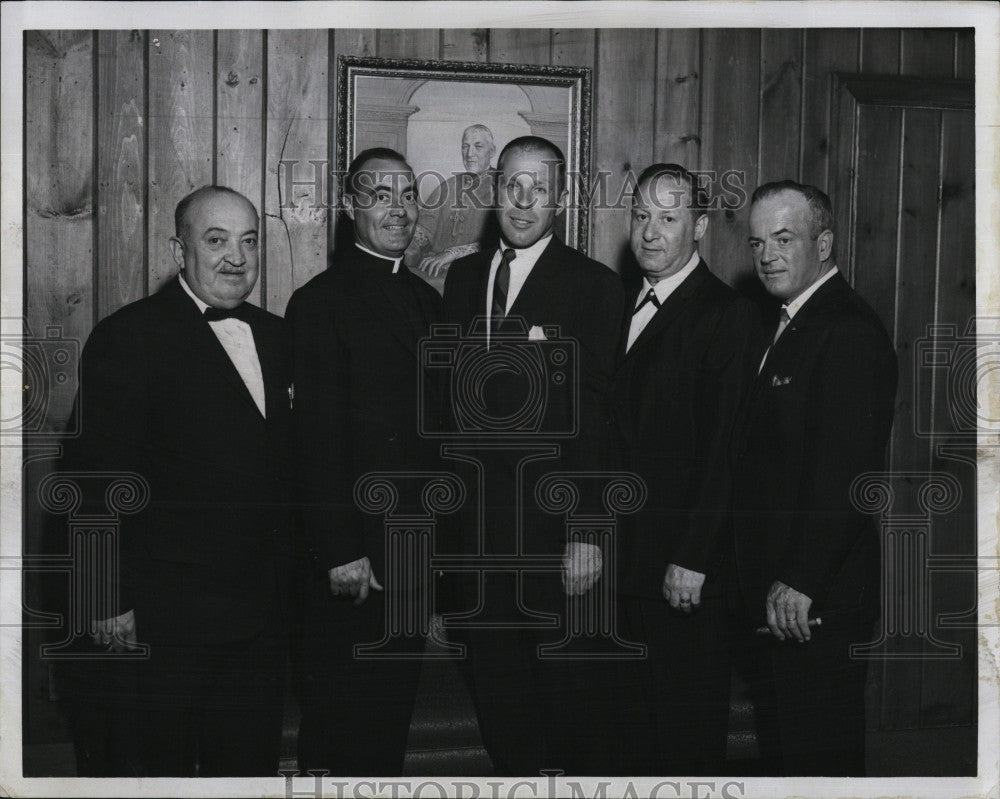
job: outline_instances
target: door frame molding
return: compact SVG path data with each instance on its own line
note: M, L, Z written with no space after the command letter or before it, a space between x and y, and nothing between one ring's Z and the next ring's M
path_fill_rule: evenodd
M834 239L844 241L838 248L838 266L854 285L855 216L857 184L856 154L860 112L863 106L889 106L904 109L975 110L975 83L973 79L931 78L908 76L871 75L837 72L832 75L830 102L831 131L835 137L827 186L836 192L833 203L837 229L843 232Z

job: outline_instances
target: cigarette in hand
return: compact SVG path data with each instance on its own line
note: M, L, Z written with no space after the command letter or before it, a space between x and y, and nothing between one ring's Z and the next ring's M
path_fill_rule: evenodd
M821 617L816 617L816 618L808 620L808 626L811 628L817 627L822 625L822 621ZM760 635L766 635L770 633L770 628L766 626L762 626L755 629L755 634Z

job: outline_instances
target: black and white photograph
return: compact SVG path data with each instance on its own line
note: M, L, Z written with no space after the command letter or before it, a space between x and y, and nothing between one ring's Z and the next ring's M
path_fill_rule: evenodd
M0 415L0 793L19 796L532 797L993 797L1000 779L997 488L1000 483L1000 289L996 288L1000 7L974 2L592 2L94 3L30 1L2 4L2 411Z

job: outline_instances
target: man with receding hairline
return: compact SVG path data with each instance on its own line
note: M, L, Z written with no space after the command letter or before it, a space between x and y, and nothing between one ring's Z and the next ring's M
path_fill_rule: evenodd
M865 734L864 696L866 661L851 658L850 645L868 642L879 610L878 577L879 540L874 523L851 504L851 483L864 472L882 470L894 406L897 364L890 338L878 316L841 276L834 261L834 223L830 200L820 189L788 180L759 186L750 201L749 242L758 276L765 289L780 305L754 356L756 370L734 434L734 554L743 617L741 628L749 639L759 626L765 634L744 644L755 669L754 689L759 739L772 774L784 776L864 776Z
M115 776L275 776L278 769L290 573L290 416L291 350L283 320L246 302L258 276L258 214L249 200L228 187L202 186L177 205L171 251L181 273L153 295L126 306L97 324L83 352L80 388L80 438L67 442L64 469L92 472L137 472L149 485L149 504L142 512L120 518L119 614L94 621L94 642L119 653L147 643L150 657L136 663L138 687L134 702L140 761L134 770ZM84 762L100 741L78 739L77 749ZM104 497L87 497L99 506Z
M730 677L722 578L728 536L728 442L748 368L747 340L756 320L751 304L711 273L697 249L710 223L706 211L695 204L693 175L678 164L654 164L639 174L630 215L630 247L642 274L627 286L621 344L611 391L610 420L621 467L643 477L650 491L644 507L622 522L618 587L628 638L647 646L647 658L636 665L642 689L632 710L635 750L643 754L634 766L640 774L721 774L726 748Z

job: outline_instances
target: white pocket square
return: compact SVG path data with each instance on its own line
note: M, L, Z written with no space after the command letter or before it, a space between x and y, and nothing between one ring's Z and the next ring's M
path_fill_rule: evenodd
M789 384L792 380L792 376L781 377L774 375L771 382L772 387L776 387L785 385Z
M532 326L528 332L528 341L541 341L548 340L542 327L538 326Z

